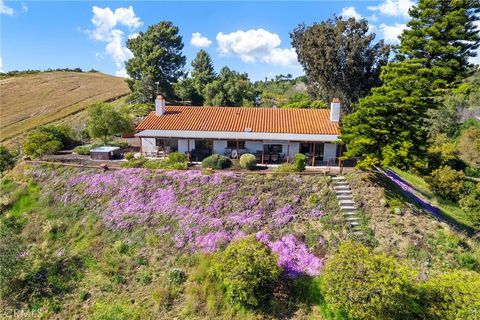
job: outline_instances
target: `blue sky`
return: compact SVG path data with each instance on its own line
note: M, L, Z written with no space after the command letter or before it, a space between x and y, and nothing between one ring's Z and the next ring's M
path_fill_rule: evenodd
M0 51L0 69L4 71L14 70L77 67L87 70L93 68L109 74L125 75L123 61L132 55L125 46L126 39L146 30L148 26L163 20L170 20L179 27L185 45L183 51L187 58L187 70L198 49L203 48L212 55L216 70L226 65L236 70L248 73L251 79L258 80L282 73L302 74L302 70L297 61L295 52L291 47L289 33L300 23L310 24L324 20L337 13L346 16L365 17L372 23L372 31L389 42L394 42L408 20L408 8L414 3L410 0L346 1L268 2L229 2L217 1L213 2L95 1L0 1L1 36Z

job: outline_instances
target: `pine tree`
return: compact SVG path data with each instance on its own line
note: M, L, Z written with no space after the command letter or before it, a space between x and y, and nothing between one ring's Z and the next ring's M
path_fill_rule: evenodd
M134 56L125 63L127 72L131 79L128 80L129 86L133 93L140 96L145 99L153 101L158 93L163 94L168 99L174 99L174 92L172 86L183 74L183 68L187 59L182 54L183 45L182 38L179 34L179 29L169 21L163 21L155 25L149 26L146 32L140 32L138 37L129 39L126 44L128 49L132 51Z
M216 75L215 74L212 60L210 56L206 51L202 49L197 54L195 58L191 64L193 68L191 75L194 81L194 86L198 93L198 94L203 95L204 93L205 86L215 80Z
M425 67L430 68L432 72L433 85L437 88L441 88L453 86L466 77L471 69L471 64L467 61L471 57L476 56L475 49L479 46L480 36L475 24L479 20L480 4L478 0L420 0L410 11L411 20L407 24L408 28L404 30L400 37L401 44L398 49L397 58L401 60L416 58L417 59L425 59Z
M425 114L428 109L434 106L431 89L431 70L424 67L425 61L417 59L391 63L382 69L381 79L384 84L372 90L372 94L360 100L355 112L346 117L342 125L342 132L341 139L348 146L344 157L360 157L358 166L367 168L374 165L395 166L405 169L415 167L421 169L426 167L426 150L427 134Z

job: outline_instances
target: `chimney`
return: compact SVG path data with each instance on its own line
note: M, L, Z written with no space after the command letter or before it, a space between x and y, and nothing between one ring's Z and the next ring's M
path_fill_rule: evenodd
M155 101L155 111L157 116L163 115L164 114L166 110L165 104L165 100L162 95L158 95Z
M331 103L330 116L330 121L333 122L339 122L340 118L340 114L341 104L339 98L334 98Z

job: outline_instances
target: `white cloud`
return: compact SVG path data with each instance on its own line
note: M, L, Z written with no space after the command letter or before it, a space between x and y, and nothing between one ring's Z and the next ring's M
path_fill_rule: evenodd
M357 20L359 20L363 18L361 14L357 11L355 7L351 6L353 7L347 7L343 8L340 14L343 18L350 18L352 17L356 19Z
M95 29L88 32L92 38L99 41L106 42L105 52L113 58L116 66L116 76L127 76L123 62L133 57L132 53L125 45L125 32L118 28L122 27L126 27L130 33L128 37L129 39L137 37L139 34L132 31L139 27L143 24L139 17L136 16L132 7L124 8L118 8L113 11L108 7L104 8L100 8L95 6L92 8L93 16L91 21L95 28Z
M378 11L382 14L388 16L398 17L409 18L408 10L415 4L412 0L386 0L377 6L368 6L367 8L372 11Z
M26 3L22 2L21 5L21 10L23 13L27 13L29 9L28 5Z
M245 31L240 30L227 34L221 32L217 34L216 38L219 48L220 55L227 55L231 54L239 56L241 60L247 63L252 63L258 61L271 64L289 67L300 67L295 50L292 48L286 49L278 48L281 43L280 37L276 34L263 29L253 29Z
M202 48L208 48L212 43L212 41L208 39L208 38L201 35L201 33L197 32L193 33L192 32L192 37L189 43L195 47Z
M4 1L2 0L0 0L0 14L3 14L11 16L14 14L14 9L5 5Z
M395 23L394 25L387 25L382 23L380 26L380 29L382 33L384 41L392 44L398 43L399 41L398 37L407 26L406 25L406 24Z

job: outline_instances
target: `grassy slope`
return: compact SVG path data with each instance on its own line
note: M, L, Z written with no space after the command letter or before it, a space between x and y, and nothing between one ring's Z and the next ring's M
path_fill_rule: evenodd
M85 206L82 197L65 205L56 198L66 193L61 189L51 190L50 181L66 181L76 170L61 168L50 171L43 167L36 167L56 178L46 178L36 185L26 185L9 210L0 216L0 224L4 229L0 247L17 248L16 252L29 252L23 263L13 268L24 271L18 275L36 278L47 271L47 277L40 281L15 283L18 287L12 299L20 303L23 311L38 310L37 315L51 315L58 312L61 318L84 318L103 319L112 314L132 319L139 318L233 318L252 319L258 316L250 312L234 311L228 307L217 284L208 281L207 274L210 261L188 249L176 249L171 238L160 226L164 224L171 225L172 220L160 221L160 225L140 225L129 230L111 230L105 227L101 217L108 197L97 197L93 206ZM478 244L426 215L419 213L392 190L385 189L367 174L353 173L348 176L356 198L362 210L366 230L369 235L365 241L375 247L376 251L391 254L413 266L422 275L459 268L480 270L480 250ZM187 201L191 190L199 192L195 197L197 204L207 205L233 183L239 186L229 200L233 208L227 207L222 210L224 216L253 196L260 198L258 205L263 206L271 200L279 207L284 201L293 202L305 212L277 234L288 232L303 234L310 247L314 248L319 234L326 240L326 246L315 249L315 253L321 256L333 252L338 244L348 238L338 213L333 207L329 182L320 176L305 176L301 184L293 186L295 180L281 176L249 175L233 182L223 183L214 187L195 183L177 195ZM321 300L311 308L301 306L297 309L290 301L280 300L280 308L284 303L289 319L342 319L341 315L329 312ZM313 206L311 194L318 194L320 201L330 207L330 214L318 220L309 218L307 209ZM187 272L187 283L175 287L165 287L166 273L173 267L179 267ZM0 186L5 193L13 193L15 184L10 181L3 181ZM395 207L402 207L402 215L393 213ZM80 174L88 176L94 172L86 170ZM296 202L296 194L302 194L300 202ZM80 189L72 193L82 195ZM157 181L163 181L159 173ZM247 233L256 231L246 228Z
M1 102L0 109L0 142L7 142L27 131L41 125L61 120L77 115L90 103L100 101L110 101L129 93L128 87L123 79L99 73L55 72L45 72L37 74L4 78L0 79Z
M429 189L428 183L424 181L424 179L418 176L408 172L403 171L397 168L390 168L420 193L423 198L427 199L431 203L439 208L446 216L467 226L472 227L471 223L465 213L460 209L458 205L452 202L437 196Z

